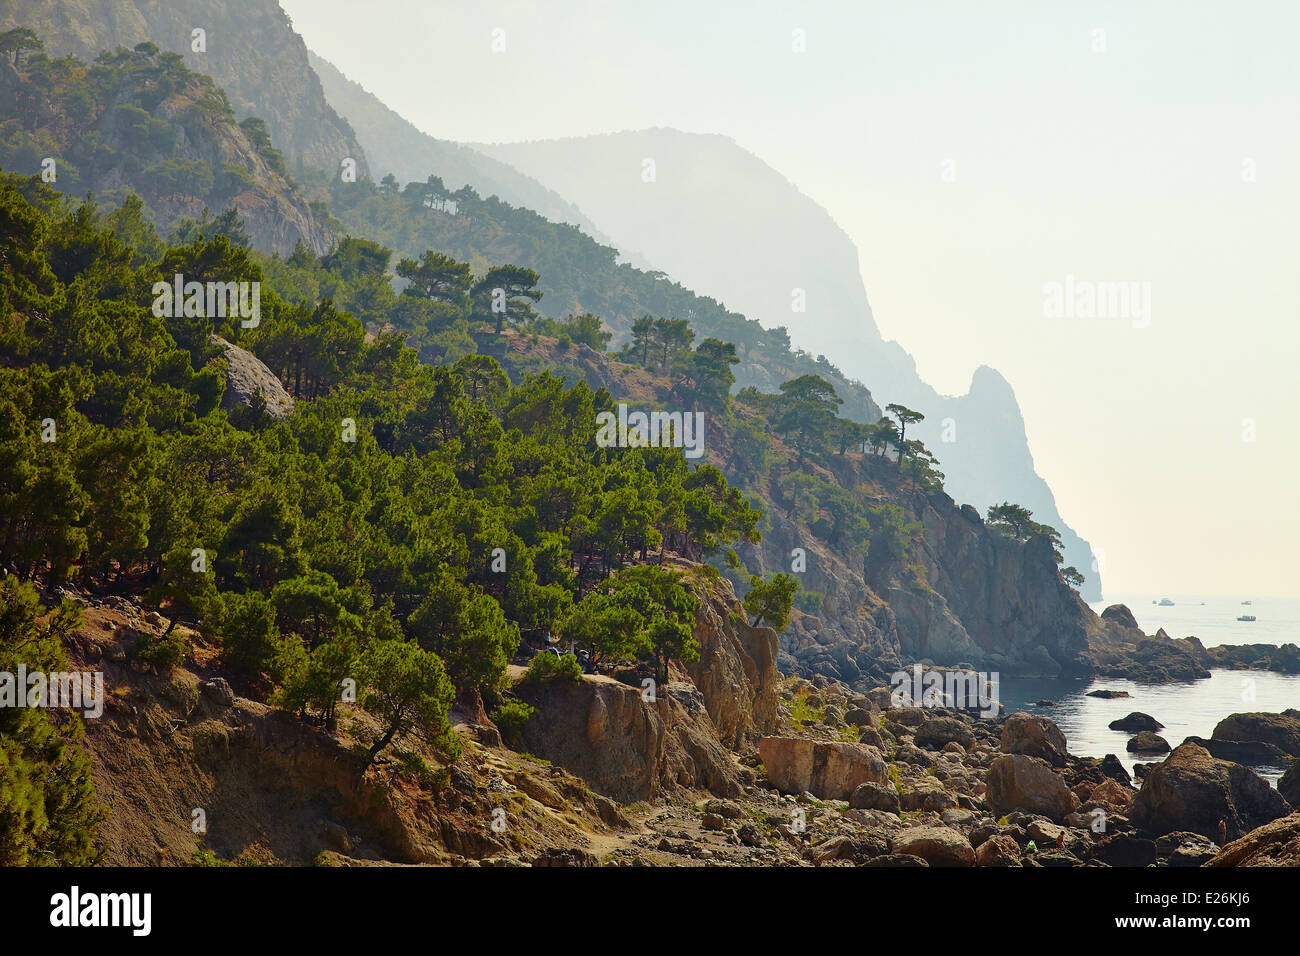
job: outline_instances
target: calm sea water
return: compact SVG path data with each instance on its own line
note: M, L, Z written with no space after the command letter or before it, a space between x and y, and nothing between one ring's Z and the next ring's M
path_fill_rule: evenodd
M1032 680L1003 677L1000 696L1007 713L1022 711L1050 716L1063 730L1071 752L1086 757L1115 753L1131 772L1138 761L1124 749L1131 735L1107 728L1110 722L1136 710L1148 714L1166 726L1160 733L1174 747L1188 736L1210 737L1216 724L1231 713L1253 711L1279 712L1288 708L1300 708L1300 675L1288 676L1262 671L1214 670L1210 679L1183 683L1150 685L1115 679L1082 681ZM1162 627L1172 637L1196 636L1208 647L1220 644L1300 643L1300 599L1243 596L1238 597L1147 594L1112 596L1092 607L1098 612L1113 603L1125 603L1148 634ZM1104 688L1129 692L1132 697L1109 700L1087 697L1087 691ZM1257 767L1255 771L1275 784L1284 767ZM1256 616L1256 622L1239 622L1235 619L1244 613ZM1039 699L1056 701L1057 707L1038 706ZM1151 604L1163 598L1173 601L1173 607Z

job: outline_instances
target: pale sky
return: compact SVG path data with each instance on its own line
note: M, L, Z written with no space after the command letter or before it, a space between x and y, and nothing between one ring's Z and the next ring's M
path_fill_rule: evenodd
M1294 551L1300 539L1300 375L1300 11L1294 0L1087 2L704 2L700 0L502 2L281 0L307 44L421 129L441 138L491 143L658 127L730 135L823 205L854 240L877 324L915 357L921 376L942 392L963 394L977 365L997 367L1017 391L1038 472L1051 484L1063 517L1102 554L1105 591L1300 596ZM1044 284L1074 281L1151 283L1151 321L1044 317ZM506 52L491 52L492 29L505 29ZM791 52L793 29L806 31L806 53Z

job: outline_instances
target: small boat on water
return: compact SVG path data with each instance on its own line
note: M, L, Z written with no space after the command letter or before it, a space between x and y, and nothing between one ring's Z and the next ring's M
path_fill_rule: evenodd
M1247 600L1241 602L1242 605L1251 605L1253 601Z
M1159 600L1158 605L1164 607L1175 606L1174 602L1167 598L1163 598Z
M1238 621L1247 622L1252 622L1256 621L1256 616L1252 615L1242 615L1237 618Z

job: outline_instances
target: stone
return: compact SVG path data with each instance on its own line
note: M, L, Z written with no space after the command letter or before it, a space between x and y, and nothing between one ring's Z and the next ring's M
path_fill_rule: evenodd
M1292 763L1292 764L1279 780L1277 787L1279 793L1295 808L1300 809L1300 759Z
M1213 740L1236 742L1257 742L1269 744L1291 757L1300 757L1300 711L1292 709L1279 713L1245 713L1229 715L1217 724L1211 736Z
M236 698L234 693L227 681L223 678L217 677L202 683L200 689L204 696L223 707L230 707L234 705Z
M1090 858L1114 867L1144 867L1154 865L1157 859L1155 840L1143 838L1126 832L1109 836L1093 845Z
M974 866L975 862L975 853L968 840L955 830L945 827L919 827L898 833L893 839L893 853L918 857L926 861L928 865L938 867Z
M1194 833L1176 831L1157 838L1155 842L1157 858L1170 867L1198 867L1204 865L1217 854L1219 848L1208 838Z
M1211 867L1236 866L1300 867L1300 811L1267 824L1228 844L1206 865Z
M1000 817L1017 809L1047 816L1055 820L1063 820L1074 808L1075 799L1063 779L1043 760L1020 754L1002 754L991 762L986 778L986 801L991 811Z
M864 744L834 741L822 741L785 737L764 737L759 744L759 752L769 780L785 793L812 792L817 798L848 800L859 785L870 782L879 783L887 779L887 768L880 751Z
M1115 780L1108 778L1091 789L1086 802L1103 804L1115 807L1128 807L1136 793L1133 789Z
M1131 784L1132 777L1117 756L1113 754L1108 754L1101 760L1100 769L1102 774L1125 785Z
M1026 827L1026 831L1033 840L1043 845L1055 845L1065 832L1065 828L1052 823L1040 820L1034 820Z
M702 815L701 822L702 827L707 830L715 830L719 831L726 828L726 821L720 814L707 812Z
M1291 810L1285 799L1265 781L1247 767L1214 758L1208 751L1194 743L1184 743L1174 750L1166 760L1151 769L1133 802L1131 816L1134 825L1158 835L1176 831L1191 831L1217 841L1220 821L1225 823L1228 839L1235 840L1252 830L1288 814Z
M974 740L972 729L962 720L952 717L932 717L925 720L918 728L915 735L915 744L919 747L942 748L950 742L955 742L963 748Z
M1108 725L1109 729L1132 733L1143 731L1155 732L1163 729L1163 725L1149 715L1139 712L1133 712L1123 718L1113 721Z
M890 813L900 814L900 797L895 787L890 784L868 782L859 785L854 791L849 800L851 808L858 809L879 810Z
M1086 696L1104 699L1113 699L1128 698L1132 696L1128 691L1118 691L1106 689L1101 689L1087 692Z
M1164 738L1150 731L1141 731L1129 740L1126 749L1132 753L1155 754L1170 752L1170 746Z
M1000 743L1001 752L1009 754L1019 754L1040 758L1057 767L1064 766L1067 751L1066 739L1054 721L1048 718L1021 712L1010 715L1004 722Z
M1019 867L1021 863L1021 850L1019 845L1011 836L999 834L991 837L980 844L976 851L976 865L980 867Z

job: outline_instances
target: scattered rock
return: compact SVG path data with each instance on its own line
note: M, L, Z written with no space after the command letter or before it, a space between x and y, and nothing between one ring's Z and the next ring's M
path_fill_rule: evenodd
M921 724L915 733L915 744L919 747L930 747L938 750L951 742L964 747L973 742L974 736L970 726L960 719L952 717L931 717Z
M1157 859L1156 844L1154 840L1142 838L1128 833L1110 835L1094 845L1091 851L1091 859L1100 861L1114 867L1144 867L1154 865Z
M973 866L975 862L975 853L968 840L955 830L945 827L919 827L899 833L894 840L893 853L919 857L931 866Z
M1106 689L1099 689L1087 693L1086 696L1104 699L1111 699L1128 698L1132 696L1128 691L1118 691Z

